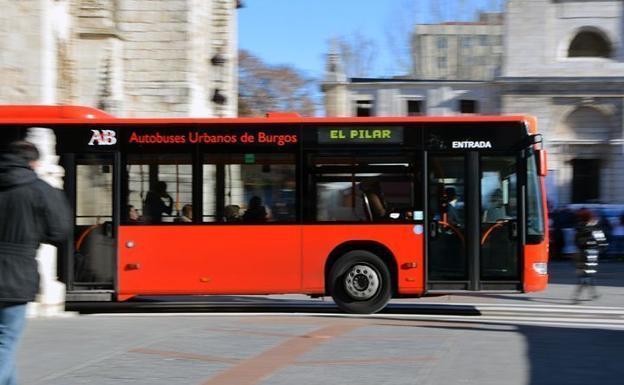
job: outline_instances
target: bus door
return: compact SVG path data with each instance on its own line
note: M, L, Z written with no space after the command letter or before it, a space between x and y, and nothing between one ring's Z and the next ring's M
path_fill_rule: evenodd
M493 155L470 152L463 154L429 154L427 158L428 166L427 204L428 208L427 276L427 287L429 291L470 290L520 290L520 259L518 229L519 206L518 191L518 158L514 155Z
M117 229L117 223L115 203L117 181L114 170L117 163L114 153L92 153L90 154L68 154L64 156L64 164L66 171L66 180L65 187L68 192L74 214L74 227L72 243L66 250L64 275L67 282L67 301L82 301L111 300L115 284Z

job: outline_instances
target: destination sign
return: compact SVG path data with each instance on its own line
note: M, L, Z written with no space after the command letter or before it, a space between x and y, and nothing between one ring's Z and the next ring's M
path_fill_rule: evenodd
M365 127L318 127L318 144L403 144L403 127Z

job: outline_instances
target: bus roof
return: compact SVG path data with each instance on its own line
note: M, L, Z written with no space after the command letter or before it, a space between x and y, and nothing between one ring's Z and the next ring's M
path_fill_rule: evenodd
M283 123L312 124L343 124L366 123L440 123L448 122L465 123L494 122L526 122L530 133L537 133L535 117L526 115L511 115L507 116L493 115L430 116L398 117L302 117L292 113L271 113L266 117L222 118L202 118L198 117L190 118L171 117L167 118L118 118L96 108L81 106L37 105L0 105L0 124L87 124L91 125L110 124L162 124L191 123L248 124Z

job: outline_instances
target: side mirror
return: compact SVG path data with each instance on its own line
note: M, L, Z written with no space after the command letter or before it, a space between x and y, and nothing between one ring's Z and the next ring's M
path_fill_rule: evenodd
M548 172L547 163L547 154L546 150L543 149L535 150L535 151L538 162L538 175L543 177L547 176Z

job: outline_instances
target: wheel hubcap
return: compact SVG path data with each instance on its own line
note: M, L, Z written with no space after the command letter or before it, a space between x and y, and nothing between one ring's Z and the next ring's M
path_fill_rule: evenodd
M367 300L373 297L377 292L380 286L380 279L377 271L371 267L366 265L355 265L345 274L345 288L347 292L352 298L360 300Z

